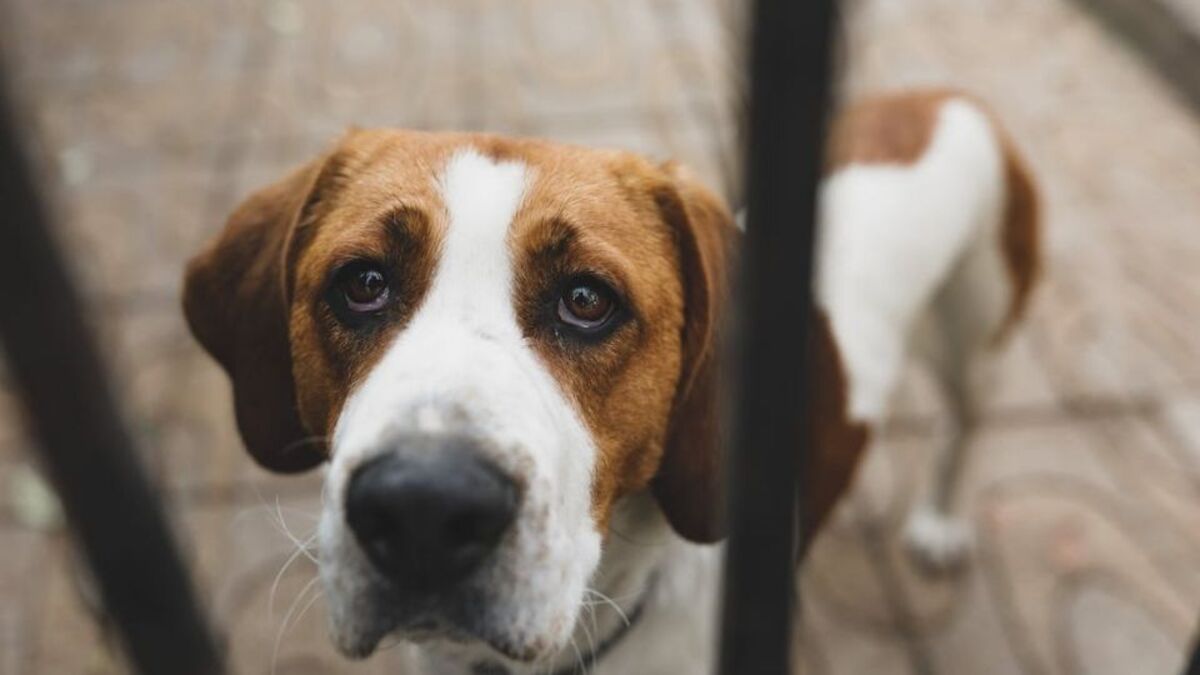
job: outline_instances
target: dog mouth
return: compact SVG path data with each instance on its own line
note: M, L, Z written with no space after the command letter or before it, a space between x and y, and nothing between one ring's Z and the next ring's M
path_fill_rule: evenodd
M389 610L372 612L354 621L355 630L334 630L334 644L348 658L359 660L369 658L387 641L407 642L427 646L435 646L447 651L469 653L489 659L526 664L541 660L551 651L545 641L536 639L526 641L504 633L501 622L487 620L479 608L489 606L476 596L452 602L389 603ZM405 607L401 612L395 607Z
M440 651L464 654L463 661L470 663L509 664L531 664L544 660L549 652L534 645L518 646L509 638L472 631L438 621L428 620L376 631L369 636L361 636L352 644L339 644L339 651L348 658L355 660L366 660L375 653L401 642L436 648Z

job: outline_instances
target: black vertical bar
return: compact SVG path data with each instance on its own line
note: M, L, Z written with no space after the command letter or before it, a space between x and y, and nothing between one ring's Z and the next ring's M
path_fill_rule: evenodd
M48 230L49 223L32 168L24 154L7 84L0 80L0 212L5 220L0 227L0 337L7 351L9 367L23 397L40 449L42 462L57 489L74 532L98 585L104 605L120 634L129 659L140 674L209 675L222 671L213 640L199 613L190 583L161 509L133 449L130 434L119 415L92 334L83 318L84 308Z
M833 0L758 0L753 10L747 169L747 226L740 290L741 328L737 335L737 377L730 472L730 535L726 558L721 669L726 675L782 675L789 672L794 581L795 508L801 459L796 446L804 436L800 414L805 408L806 357L809 326L817 187L822 165L826 110L829 97Z
M1200 675L1200 637L1199 635L1193 645L1193 649L1182 675Z

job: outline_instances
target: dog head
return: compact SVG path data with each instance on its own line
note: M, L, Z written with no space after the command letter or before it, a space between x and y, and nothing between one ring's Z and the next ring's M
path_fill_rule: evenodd
M695 542L720 537L716 412L716 330L737 230L720 202L677 167L654 165L631 154L477 135L355 130L323 156L247 199L233 214L221 236L188 267L184 303L192 332L232 377L239 430L253 458L272 471L300 471L328 461L320 537L320 562L335 642L348 656L366 656L387 633L417 640L479 643L517 662L543 658L568 644L615 505L624 496L650 491L674 529Z

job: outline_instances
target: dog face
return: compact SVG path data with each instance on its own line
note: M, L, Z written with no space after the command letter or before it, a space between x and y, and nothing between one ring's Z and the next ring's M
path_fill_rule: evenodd
M653 165L629 154L483 136L359 130L348 135L331 152L245 201L216 242L189 265L184 302L191 330L232 377L240 431L252 455L267 468L295 472L328 460L320 533L321 563L335 643L349 656L366 656L387 633L417 640L478 644L517 662L544 658L568 644L615 504L623 496L650 489L674 528L690 539L709 542L718 536L715 332L736 232L720 202L674 167Z

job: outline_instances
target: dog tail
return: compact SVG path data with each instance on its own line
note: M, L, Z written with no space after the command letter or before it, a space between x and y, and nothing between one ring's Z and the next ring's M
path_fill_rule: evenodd
M997 341L1002 340L1022 317L1028 304L1029 297L1041 273L1042 260L1040 196L1028 168L1012 142L1000 129L996 131L1000 135L1004 156L1004 169L1006 197L1001 225L1001 248L1007 271L1011 279L1013 290L1008 310L997 335Z

